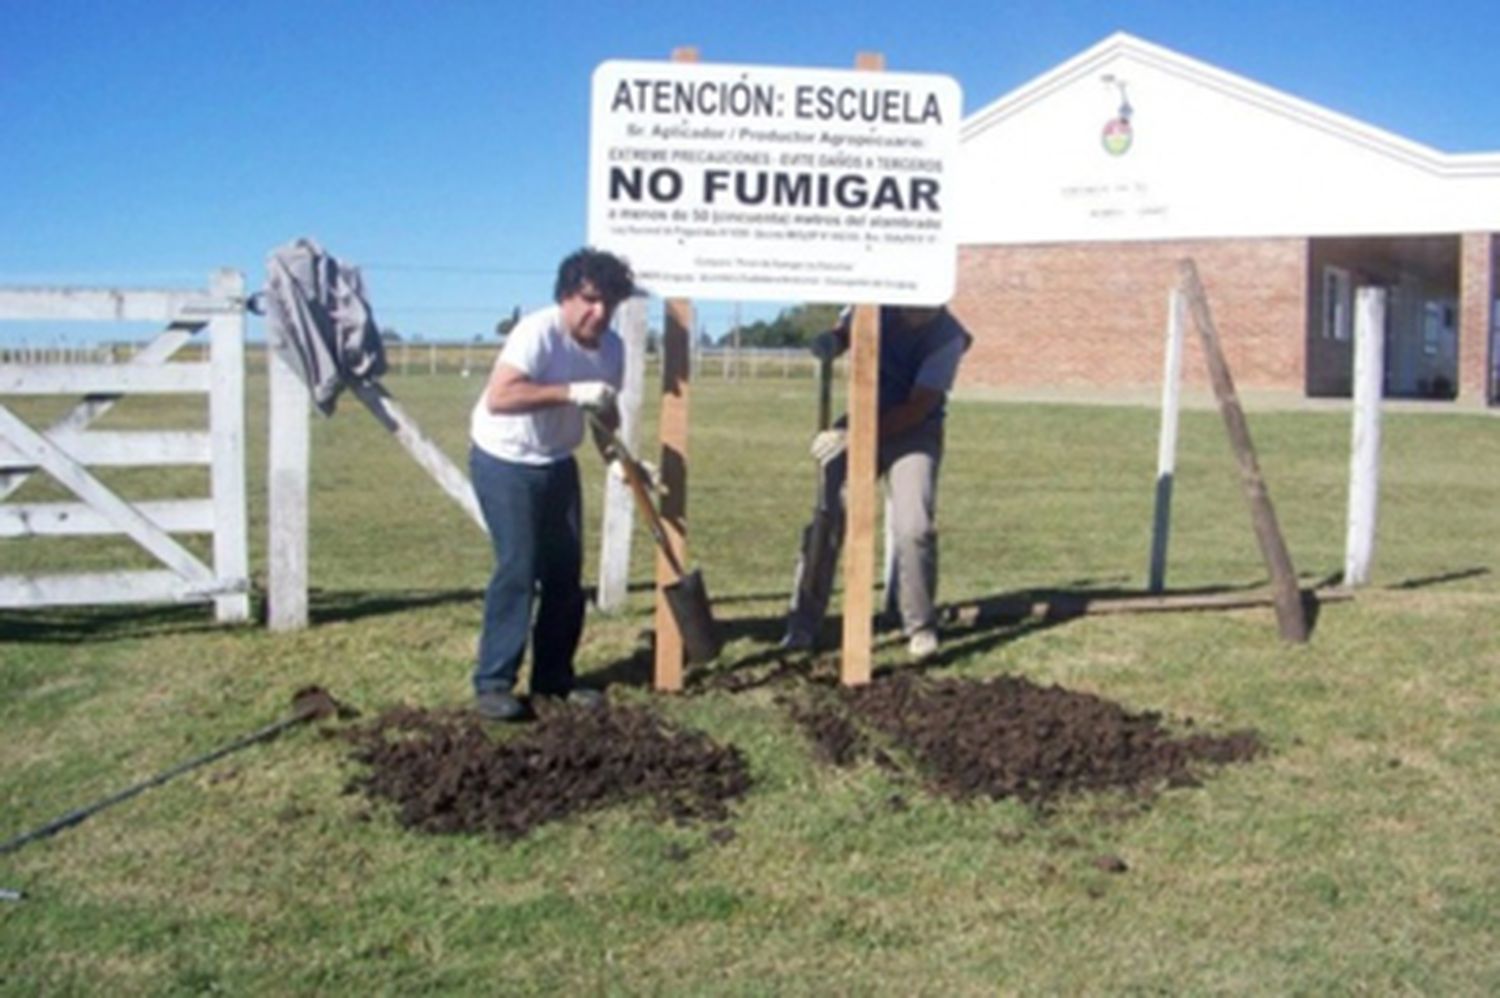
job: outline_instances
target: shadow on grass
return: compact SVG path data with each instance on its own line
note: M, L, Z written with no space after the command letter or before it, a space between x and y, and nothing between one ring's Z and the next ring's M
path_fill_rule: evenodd
M481 603L484 598L484 588L455 588L442 590L349 590L331 591L314 589L309 592L309 619L312 624L355 621L360 619L455 603Z
M1407 580L1394 584L1389 588L1397 590L1410 590L1426 588L1488 575L1491 570L1487 567L1472 567L1436 575Z
M938 609L944 643L938 653L919 663L877 665L875 675L941 670L981 654L1094 613L1177 612L1219 612L1263 606L1271 609L1264 583L1212 586L1157 593L1080 579L1065 587L1008 591L944 605ZM764 647L747 654L724 656L706 668L688 669L685 685L689 691L740 691L762 687L796 675L813 682L837 682L841 623L836 616L825 621L818 645L822 653L786 653L775 645L782 633L783 617L770 617L738 618L720 622L726 646L744 638ZM647 646L619 673L640 686L651 684L653 655ZM874 649L877 653L902 646L906 638L887 621L877 618ZM1315 589L1303 589L1302 601L1310 636L1314 629L1323 603Z
M113 606L52 607L0 611L0 640L21 643L54 644L81 644L198 633L245 626L216 622L211 604L137 604ZM483 602L483 588L438 590L360 590L332 591L312 589L308 597L309 624L314 625L343 622L453 603ZM257 592L251 608L252 626L265 627L266 607L263 595Z
M207 604L171 605L148 605L61 607L0 611L0 640L5 642L65 645L139 639L158 636L206 632L236 625L220 625L214 618L212 606Z

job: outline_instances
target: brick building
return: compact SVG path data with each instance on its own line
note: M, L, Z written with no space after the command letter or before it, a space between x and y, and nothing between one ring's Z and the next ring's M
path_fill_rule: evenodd
M977 337L963 371L966 384L1016 388L1145 387L1160 383L1168 297L1181 258L1191 257L1198 267L1238 386L1345 397L1351 392L1353 293L1367 284L1387 288L1386 392L1389 397L1444 399L1482 406L1500 401L1496 233L1500 231L1500 154L1445 154L1127 35L1117 34L969 116L963 124L960 166L965 195L954 311ZM1191 337L1183 369L1189 384L1206 382Z

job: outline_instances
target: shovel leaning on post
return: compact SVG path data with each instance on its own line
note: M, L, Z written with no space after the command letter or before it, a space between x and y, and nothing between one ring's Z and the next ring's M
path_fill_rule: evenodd
M665 532L656 504L651 495L650 477L643 466L629 451L615 433L590 412L590 422L607 444L607 456L619 462L636 504L661 552L666 559L677 580L662 587L663 595L682 635L683 645L688 661L694 664L704 664L715 658L723 645L714 619L705 583L699 570L685 571Z
M811 603L815 601L811 594L828 571L827 563L834 555L832 548L839 541L834 535L834 519L827 508L828 498L825 494L825 469L820 462L817 466L817 490L813 517L804 529L802 540L803 564L800 583L806 590L799 597L799 603ZM818 375L819 385L818 414L817 429L820 433L829 429L832 424L831 402L833 357L818 357Z

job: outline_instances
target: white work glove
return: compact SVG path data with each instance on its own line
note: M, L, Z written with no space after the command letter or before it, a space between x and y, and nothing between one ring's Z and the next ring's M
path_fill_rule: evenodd
M819 432L813 439L810 448L810 452L813 458L821 464L826 464L835 459L844 452L847 444L847 431L843 429L830 429Z
M602 411L612 407L616 391L605 381L585 381L569 383L567 387L568 400L582 409L594 411Z
M813 356L820 360L833 360L840 352L840 343L834 331L824 331L815 335L809 343L809 349Z

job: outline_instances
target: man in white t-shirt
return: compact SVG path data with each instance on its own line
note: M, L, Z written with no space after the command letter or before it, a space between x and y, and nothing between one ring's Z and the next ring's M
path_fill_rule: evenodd
M592 705L601 699L596 691L575 688L573 662L586 608L580 579L582 562L582 508L578 469L573 453L585 437L585 409L613 428L619 419L613 403L624 373L624 344L610 326L616 306L636 292L629 266L609 253L583 248L561 261L554 290L555 304L527 315L511 330L471 415L470 476L491 536L496 566L486 592L483 624L473 678L477 711L488 720L522 720L529 712L513 691L529 638L532 649L531 695L560 697Z

